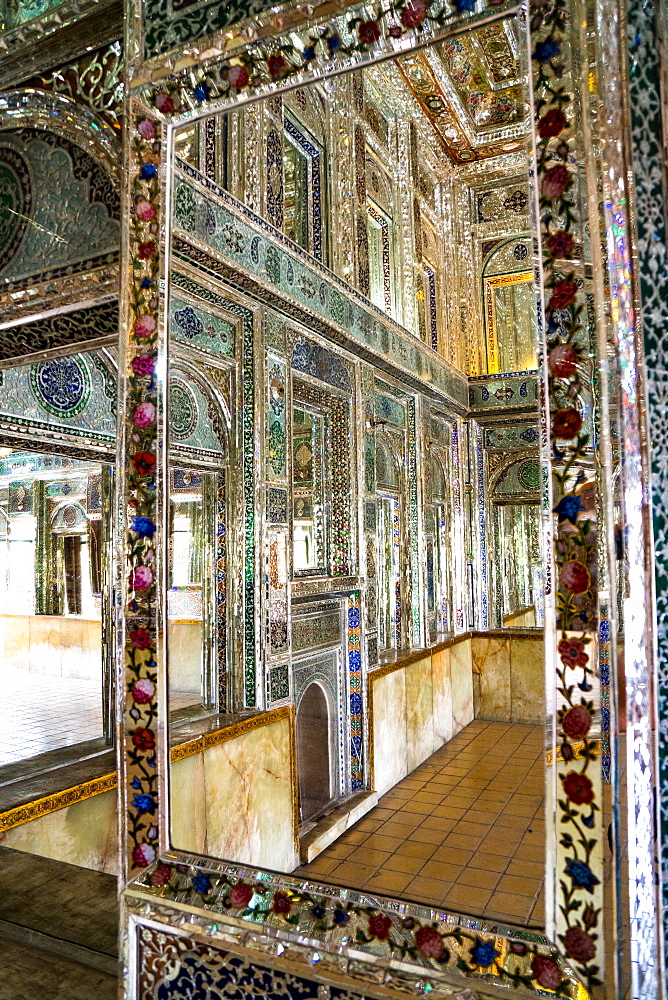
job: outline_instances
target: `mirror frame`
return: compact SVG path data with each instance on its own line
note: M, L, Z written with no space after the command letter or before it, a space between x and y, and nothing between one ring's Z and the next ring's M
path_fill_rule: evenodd
M315 10L288 3L208 38L190 37L184 52L142 58L144 13L140 0L127 0L129 79L126 97L126 175L122 285L122 403L119 416L118 517L126 527L119 554L127 586L118 613L126 644L119 649L120 788L121 811L129 823L120 833L121 855L131 897L189 898L204 908L215 899L195 889L198 871L214 871L223 891L241 877L239 866L189 861L169 849L168 768L163 538L166 506L167 402L167 315L173 130L181 125L289 88L386 59L515 13L526 34L528 101L536 123L529 140L529 173L535 218L543 228L534 232L541 363L539 375L546 617L547 763L546 812L556 820L548 831L546 857L546 940L513 947L515 939L478 921L476 941L493 948L489 965L469 934L465 945L456 915L443 916L441 936L456 939L459 950L431 952L420 945L419 931L428 925L420 908L401 904L407 935L389 953L425 966L436 979L440 965L478 982L492 976L532 989L550 987L571 997L578 994L577 979L596 993L603 979L612 992L626 946L635 984L659 980L662 947L653 855L656 827L646 807L651 798L654 737L650 730L653 621L644 594L653 590L647 540L647 468L642 403L633 387L638 376L629 247L630 229L626 168L619 150L621 96L613 72L622 64L620 14L614 0L596 0L595 16L606 57L600 59L598 162L593 152L593 111L583 90L583 70L566 39L565 18L577 26L570 38L585 51L590 43L583 0L555 0L526 7L511 3L457 0L424 17L422 25L389 36L388 19L400 26L404 0L388 0L382 7L327 4ZM554 517L567 518L567 476L579 468L588 476L587 441L578 409L568 403L590 380L600 391L603 449L599 487L610 489L608 341L616 343L618 365L627 373L621 385L625 461L622 488L633 580L625 633L626 698L629 707L625 829L614 819L617 852L628 849L630 862L629 898L619 898L604 871L604 814L592 808L583 865L572 837L564 838L563 823L577 825L575 805L601 802L604 782L612 780L613 806L618 800L615 690L609 679L616 666L614 606L607 607L604 589L596 596L589 567L597 564L602 582L614 574L614 556L604 539L610 536L609 512L603 504L598 545L564 571ZM609 681L596 689L581 772L587 785L585 798L560 799L559 780L566 782L578 758L577 739L561 726L564 709L572 705L557 645L565 633L556 624L556 600L587 592L598 598L596 629L583 636L586 663L567 678L571 683L606 674ZM569 259L553 260L544 213L566 214L565 230L582 246L586 223L608 243L610 284L606 286L601 244L592 240L594 320L587 318L585 297ZM559 368L548 352L583 330L587 322L596 338L598 358L581 351ZM580 959L567 934L572 927L588 930L586 913L596 914L596 960ZM345 31L343 10L353 36L362 21L376 24L372 41L326 46L326 39ZM567 151L555 152L554 122L583 100L583 129L570 132L567 119L557 131ZM158 420L135 441L132 414L141 401L157 406ZM131 696L136 679L151 675L155 698L138 706ZM135 803L134 780L152 800L155 822L145 823ZM569 311L570 331L556 341L550 317L561 305ZM144 378L131 371L132 358L148 354L154 359L155 377ZM632 914L630 940L619 939L616 920L625 901ZM588 196L578 195L566 161L586 169ZM153 519L157 529L150 538L138 536L131 519L138 514ZM330 928L311 933L321 949L333 949ZM296 36L316 54L296 65ZM193 864L189 880L164 872L178 864ZM605 218L600 219L596 183L604 176ZM139 243L155 244L149 265L140 262ZM152 641L147 650L135 641L138 629L147 629ZM305 913L313 898L293 891L295 903ZM141 290L148 267L155 292ZM157 164L157 177L142 170L149 159ZM297 935L301 916L285 932ZM373 962L373 947L360 962Z

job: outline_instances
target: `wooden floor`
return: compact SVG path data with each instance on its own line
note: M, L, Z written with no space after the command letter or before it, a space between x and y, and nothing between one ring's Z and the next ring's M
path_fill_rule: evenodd
M0 1000L118 1000L118 981L116 977L73 961L67 958L0 937Z

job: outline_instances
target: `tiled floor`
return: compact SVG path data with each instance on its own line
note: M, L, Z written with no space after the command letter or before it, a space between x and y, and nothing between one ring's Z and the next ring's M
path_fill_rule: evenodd
M0 765L13 763L53 750L103 736L101 681L57 677L3 667L0 671Z
M544 878L543 730L536 726L474 721L378 801L378 805L312 862L293 873L353 887L517 924L542 926L544 922L543 882Z

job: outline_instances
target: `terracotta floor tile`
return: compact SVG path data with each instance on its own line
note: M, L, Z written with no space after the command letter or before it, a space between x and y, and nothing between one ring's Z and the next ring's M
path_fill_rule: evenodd
M425 862L423 858L400 854L395 854L390 856L383 866L383 870L388 870L414 874L418 873L423 866Z
M354 855L354 859L356 863L373 866L377 868L381 868L386 860L390 857L390 853L366 846L356 848Z
M492 890L497 886L500 876L500 872L488 871L467 866L461 872L457 879L457 884ZM475 856L473 861L476 861Z
M342 835L338 842L341 842L356 845L366 842L366 841L370 835L361 830L351 829Z
M453 864L462 867L470 863L473 854L473 850L465 850L453 847L448 847L445 853L441 847L438 852L439 861L447 861L447 863Z
M367 836L364 841L365 845L374 850L385 851L391 853L395 851L397 847L403 843L403 838L384 835L378 833L374 833Z
M529 861L515 858L510 863L507 870L507 874L516 876L532 878L542 880L545 875L545 864L537 862Z
M450 882L455 882L459 877L463 866L450 862L445 858L439 860L433 859L427 862L423 866L419 873L422 878L430 878Z
M436 849L436 845L428 843L413 841L405 841L396 851L395 854L403 854L411 857L415 857L427 859L431 857Z
M453 848L464 850L474 850L479 844L483 836L478 836L474 837L469 834L459 834L455 830L447 836L443 842L443 848L448 851Z
M414 831L412 835L412 841L417 842L429 843L437 845L441 844L449 831L445 831L441 828L428 828L421 826Z
M525 921L533 908L533 900L527 897L517 896L507 893L501 893L495 890L488 903L489 907L497 912L505 914L510 918L520 918Z
M329 875L334 881L343 883L354 888L360 886L370 877L375 873L375 867L358 864L352 862L341 862Z
M423 901L440 905L442 901L445 898L451 884L445 881L418 876L405 887L403 894L406 897L419 902Z
M533 899L539 889L541 884L540 880L506 874L504 874L498 884L498 891L511 893L523 896L529 896Z
M394 893L402 891L411 880L412 876L410 873L405 873L394 871L384 871L378 873L367 880L364 886L365 891L375 891L387 893Z
M477 915L481 913L491 897L492 893L491 889L475 888L467 885L457 884L448 891L447 901L450 906L462 908L468 913Z

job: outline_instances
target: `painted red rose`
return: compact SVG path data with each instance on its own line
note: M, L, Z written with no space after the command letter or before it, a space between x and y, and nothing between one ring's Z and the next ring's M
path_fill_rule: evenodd
M573 667L586 665L589 658L584 646L582 640L575 638L570 639L564 639L559 642L558 650L561 660L567 666Z
M570 801L577 805L590 804L594 798L594 792L591 780L585 775L572 771L566 776L563 782L564 791Z
M359 26L358 31L360 42L365 45L369 45L373 44L379 40L381 32L377 22L373 20L368 20L363 22Z
M273 54L267 60L267 64L270 76L274 79L280 76L284 71L287 64L285 58L280 54Z
M424 0L410 0L402 10L400 17L402 24L407 28L415 28L422 24L426 18L427 6Z
M561 725L564 732L570 739L581 739L585 737L591 728L591 714L585 706L579 705L569 709L563 718Z
M369 918L369 932L371 936L376 938L381 941L385 940L388 938L391 926L391 920L389 917L378 914Z
M548 309L555 310L563 310L572 304L575 300L578 291L578 287L576 281L562 280L556 284L552 290L552 294L548 304Z
M568 123L566 118L562 111L557 109L552 109L539 119L537 127L539 133L542 139L546 139L557 136L563 130L567 127Z
M131 460L133 466L139 475L146 476L152 474L155 468L156 460L154 455L148 452L142 451L134 454Z
M168 113L174 110L174 101L168 93L163 91L157 94L154 99L154 105L161 113Z
M554 959L545 955L535 955L531 963L531 969L533 977L541 986L555 990L562 984L562 976L559 967Z
M439 958L443 952L443 940L435 927L431 926L422 926L415 934L415 942L419 951L427 957Z
M233 907L240 908L245 908L250 901L253 895L253 889L245 883L240 882L233 887L230 893L230 903Z
M568 168L561 163L547 170L541 181L541 193L547 200L552 200L561 196L570 184L571 176Z
M568 955L569 955L578 962L585 963L589 961L596 955L597 947L595 942L590 935L579 927L574 926L568 928L564 935L560 936Z
M131 734L133 745L139 749L144 750L154 749L155 745L155 736L152 730L140 727L134 730Z
M151 872L150 881L152 886L163 886L169 883L173 870L171 866L166 864L161 863Z
M548 360L549 368L553 375L560 378L570 378L575 371L578 359L574 350L570 344L559 344L553 348L550 352Z
M550 236L547 243L550 253L553 258L561 258L569 256L573 252L574 242L573 235L561 230Z
M227 72L227 78L230 85L236 89L243 89L248 83L250 78L247 69L242 65L232 65Z
M292 904L287 894L279 891L274 894L272 905L273 911L277 914L286 915L290 913Z
M149 259L155 254L156 245L154 241L147 241L139 244L138 253L139 259Z
M578 433L582 426L583 421L580 413L575 408L557 410L553 417L552 424L553 434L558 438L571 440Z
M134 647L141 650L145 650L150 648L152 644L152 639L150 631L144 628L140 628L130 632L129 637L131 642Z
M560 581L564 589L576 594L586 593L590 589L591 583L591 577L589 571L585 565L578 561L574 560L567 560L560 569Z

